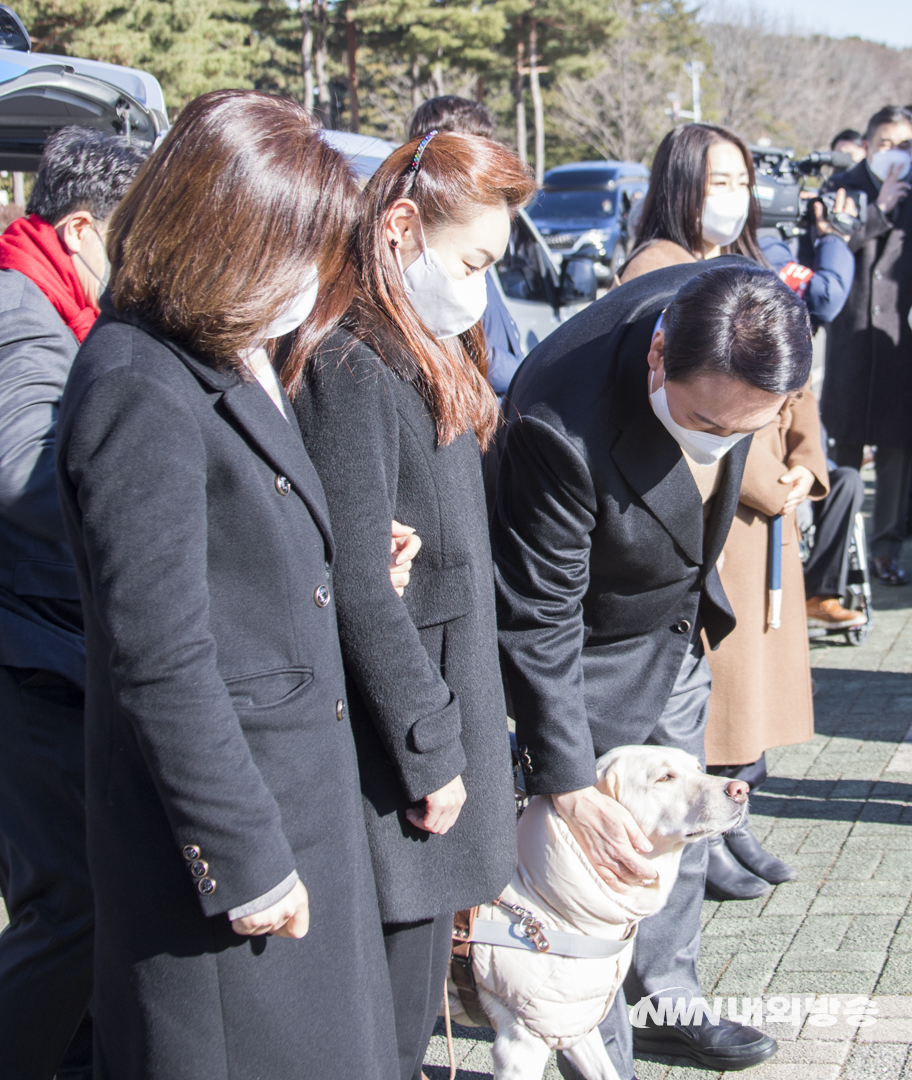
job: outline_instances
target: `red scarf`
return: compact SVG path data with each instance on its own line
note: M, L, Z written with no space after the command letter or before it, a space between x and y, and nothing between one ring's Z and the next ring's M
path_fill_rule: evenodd
M72 258L52 225L37 215L15 219L0 236L0 269L12 269L22 273L33 281L47 297L81 344L84 340L99 314L89 303L75 270Z

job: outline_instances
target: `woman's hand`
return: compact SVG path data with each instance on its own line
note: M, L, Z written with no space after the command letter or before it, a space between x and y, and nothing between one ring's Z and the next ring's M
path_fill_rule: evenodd
M401 598L404 594L404 590L410 579L410 572L413 560L422 546L422 541L414 529L393 520L392 527L390 576L394 589Z
M466 792L460 775L440 789L428 795L424 800L424 808L413 807L406 810L406 818L417 828L433 833L444 834L455 824L466 798Z
M258 936L268 934L292 938L303 938L309 930L309 898L307 889L299 879L285 897L263 911L232 921L231 926L235 933L245 936Z
M797 465L781 476L779 482L785 485L791 485L792 489L788 494L782 510L782 515L787 515L796 509L808 496L815 482L815 477L805 466Z

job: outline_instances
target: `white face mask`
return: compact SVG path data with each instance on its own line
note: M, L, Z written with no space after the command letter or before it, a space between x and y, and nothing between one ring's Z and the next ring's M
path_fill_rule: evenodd
M697 431L683 427L673 420L668 406L664 380L662 385L655 393L651 391L654 373L650 371L650 402L656 416L682 449L692 460L701 465L711 465L719 461L740 441L751 433L738 433L724 437L707 432Z
M746 188L731 192L724 192L707 195L704 200L702 215L702 237L708 243L724 247L732 243L740 236L748 216L750 205L750 193Z
M906 178L912 170L912 156L905 150L894 148L877 151L871 158L870 167L875 176L882 181L886 180L891 167L899 165L900 169L898 178L902 180Z
M283 336L298 328L309 316L315 305L319 287L318 276L314 274L286 308L269 324L263 329L261 340L265 341Z
M395 248L395 255L404 284L406 294L415 312L436 339L443 340L455 337L474 326L481 318L487 306L487 292L484 272L478 271L461 280L453 278L446 270L436 251L427 245L421 225L422 255L404 270L399 249Z

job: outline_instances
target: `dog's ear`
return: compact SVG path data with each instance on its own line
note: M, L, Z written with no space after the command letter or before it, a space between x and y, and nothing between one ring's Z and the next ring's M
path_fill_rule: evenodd
M616 760L608 769L603 776L597 783L597 788L603 793L619 801L620 781L620 775L619 775L621 764L620 760Z

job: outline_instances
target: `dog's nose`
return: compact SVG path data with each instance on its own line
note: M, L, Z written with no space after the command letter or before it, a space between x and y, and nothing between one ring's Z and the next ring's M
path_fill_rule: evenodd
M745 782L741 780L731 780L724 790L728 796L738 803L742 803L746 801L749 793L749 785Z

